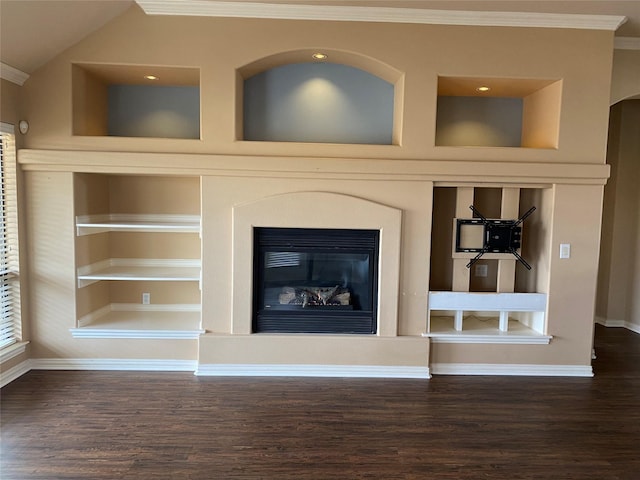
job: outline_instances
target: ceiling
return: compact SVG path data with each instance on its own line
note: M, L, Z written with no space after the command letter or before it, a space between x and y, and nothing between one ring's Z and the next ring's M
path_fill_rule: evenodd
M29 75L56 56L134 5L135 0L0 0L0 62ZM565 14L611 15L625 16L629 19L615 32L618 37L640 37L640 0L605 0L601 1L575 0L414 0L262 0L261 4L328 6L383 7L480 12L523 12ZM140 0L140 3L171 4L174 10L189 3L221 3L208 0L173 2L165 0ZM227 3L253 4L248 0L226 0Z

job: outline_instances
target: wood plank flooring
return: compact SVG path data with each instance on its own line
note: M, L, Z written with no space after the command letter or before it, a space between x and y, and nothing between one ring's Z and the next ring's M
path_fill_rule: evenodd
M0 478L4 480L57 479L191 479L521 479L640 480L640 336L627 330L597 327L595 378L475 377L439 376L430 380L242 378L196 377L188 373L32 371L2 389L2 442Z

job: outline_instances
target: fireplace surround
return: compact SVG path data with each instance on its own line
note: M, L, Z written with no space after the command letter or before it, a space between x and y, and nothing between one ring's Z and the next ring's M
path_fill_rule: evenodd
M302 191L265 196L249 202L237 204L233 207L232 238L232 315L231 334L253 335L253 310L254 228L350 229L365 230L375 230L379 232L378 283L377 294L374 299L375 307L376 336L394 337L398 335L398 305L401 241L402 210L354 196L331 192Z

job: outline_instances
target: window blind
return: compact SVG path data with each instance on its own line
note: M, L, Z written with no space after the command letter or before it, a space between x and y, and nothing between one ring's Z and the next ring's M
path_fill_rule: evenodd
M17 207L16 166L16 160L14 136L3 131L0 135L0 208L1 212L0 233L0 278L1 282L0 291L0 348L13 344L21 338L20 295L19 274Z

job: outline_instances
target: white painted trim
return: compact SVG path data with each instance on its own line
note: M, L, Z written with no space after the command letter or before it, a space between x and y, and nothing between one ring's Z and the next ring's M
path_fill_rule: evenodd
M435 363L430 366L432 374L437 375L492 375L515 376L556 376L579 377L593 377L593 371L591 366L573 365L547 365L525 364L477 364L455 363Z
M625 328L636 333L640 333L640 325L629 322L619 319L607 319L602 317L596 316L595 322L606 327L611 328Z
M436 10L409 8L402 8L320 5L278 4L251 2L236 2L205 0L135 0L145 13L151 15L177 15L277 19L373 22L454 25L557 28L608 30L615 31L628 19L624 16L608 15L562 14L526 12L507 12Z
M31 370L31 360L25 360L17 365L5 371L0 372L0 387L3 387Z
M123 329L104 328L79 328L74 328L68 329L74 338L116 338L139 339L170 339L174 340L193 339L198 339L201 335L205 333L205 330L145 330Z
M15 126L12 124L4 122L0 122L0 133L14 135L15 133Z
M429 302L429 310L459 310L470 311L474 310L485 311L501 311L520 312L545 311L547 302L547 295L543 293L481 293L438 291L430 291L428 296Z
M621 50L640 50L640 37L614 37L614 48Z
M197 361L191 360L151 359L117 359L83 358L67 358L63 359L49 358L42 358L40 359L31 359L31 369L36 370L99 370L134 371L189 371L193 372L197 366Z
M201 229L201 221L199 215L174 215L152 214L98 214L94 215L82 215L76 217L77 236L113 231L150 232L179 233L199 233Z
M640 334L640 325L635 324L628 322L625 323L625 328L635 333L636 333Z
M0 352L0 364L5 362L25 352L27 346L29 342L18 342L3 348Z
M625 327L626 322L625 320L615 319L609 319L599 318L595 321L600 324L606 327L615 328Z
M0 78L11 82L21 86L24 84L29 77L29 74L28 74L0 61Z
M201 259L152 259L130 258L112 258L99 261L92 264L80 266L77 269L78 289L96 282L104 280L115 281L201 281ZM126 270L113 272L112 268L119 268ZM149 270L158 268L160 271Z
M295 365L273 364L199 364L195 374L201 376L248 376L271 377L334 377L357 378L402 378L427 379L431 377L429 367L405 366L379 366L357 365Z
M503 334L488 335L470 334L463 334L423 333L422 336L430 338L431 343L469 344L549 344L553 337L548 335L510 335L506 332Z

